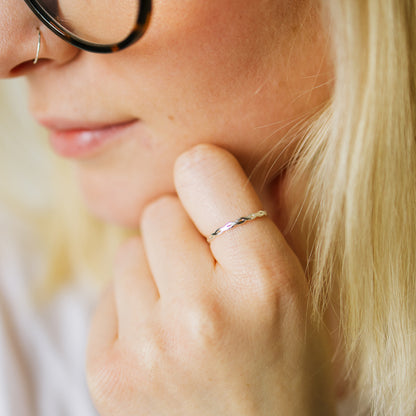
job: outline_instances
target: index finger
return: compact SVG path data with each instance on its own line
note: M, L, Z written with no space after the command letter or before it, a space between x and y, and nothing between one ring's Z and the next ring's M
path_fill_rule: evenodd
M207 237L217 229L232 221L244 216L248 216L263 209L261 202L238 161L228 152L223 149L210 145L199 145L179 157L175 165L175 184L178 195L183 205L200 232ZM244 271L254 263L258 265L259 259L272 259L286 263L288 253L291 251L282 235L269 217L263 217L245 223L225 232L214 239L211 243L211 250L215 259L225 268L233 272Z

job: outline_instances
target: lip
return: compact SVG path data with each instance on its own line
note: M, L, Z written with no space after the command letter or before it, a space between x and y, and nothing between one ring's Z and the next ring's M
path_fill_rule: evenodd
M99 152L107 144L123 137L129 128L141 121L136 119L106 123L94 122L89 122L61 119L38 119L39 123L45 127L50 131L49 141L54 152L63 157L68 158L84 158L93 156Z

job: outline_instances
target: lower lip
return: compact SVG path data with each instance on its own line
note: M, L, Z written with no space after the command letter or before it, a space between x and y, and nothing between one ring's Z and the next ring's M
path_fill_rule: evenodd
M52 149L60 156L68 158L84 158L96 155L106 145L124 136L128 129L139 122L138 120L137 120L115 125L106 126L102 128L94 129L62 130L58 130L52 131L49 138Z

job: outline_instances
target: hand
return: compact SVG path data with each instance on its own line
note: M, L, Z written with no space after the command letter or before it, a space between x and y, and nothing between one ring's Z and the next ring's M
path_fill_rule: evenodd
M142 216L142 237L132 239L120 249L115 269L115 281L101 301L92 324L87 360L89 388L101 416L186 416L323 415L334 414L324 337L315 330L308 317L308 288L304 273L296 257L269 216L257 219L226 232L208 244L205 238L217 228L234 219L260 210L262 206L238 162L226 151L210 145L199 145L178 158L175 168L175 184L178 196L164 196L148 206Z

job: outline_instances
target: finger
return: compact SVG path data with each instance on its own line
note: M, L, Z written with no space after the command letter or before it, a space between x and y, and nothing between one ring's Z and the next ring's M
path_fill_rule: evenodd
M243 170L235 158L228 152L220 148L210 145L199 145L179 157L175 165L175 183L178 195L183 205L197 227L203 235L207 237L217 229L229 222L256 212L262 209L262 205L260 201ZM291 251L283 237L269 217L263 217L235 227L215 238L211 243L211 250L216 260L227 270L244 273L248 266L252 268L260 263L267 264L261 259L270 259L266 263L270 265L271 259L281 264L285 264Z
M141 225L142 237L151 271L157 284L161 297L176 297L181 299L196 295L208 289L209 280L205 277L212 274L213 258L204 238L195 227L176 196L164 196L149 205L143 213Z
M122 337L128 335L133 337L140 328L140 324L154 311L155 305L159 298L159 293L150 271L145 254L143 244L140 238L132 238L121 246L118 252L115 267L115 277L114 281L115 293L115 301L117 310L119 325L119 336Z
M101 355L101 352L107 351L111 348L118 337L118 324L117 311L115 301L113 284L106 289L98 303L97 307L93 316L90 327L87 354L88 357L93 357L96 355Z

